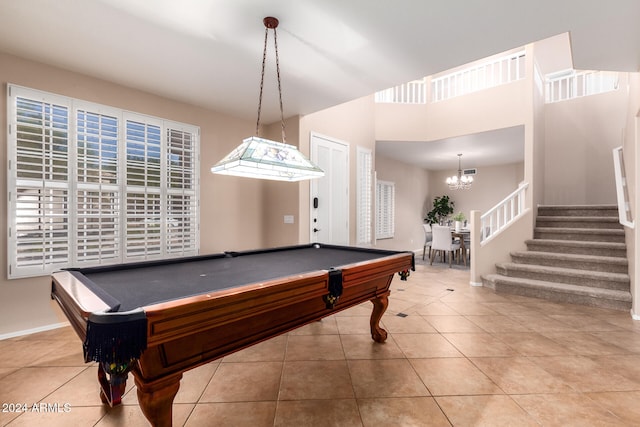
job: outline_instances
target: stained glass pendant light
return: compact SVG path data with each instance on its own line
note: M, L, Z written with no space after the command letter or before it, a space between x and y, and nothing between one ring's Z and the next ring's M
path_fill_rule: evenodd
M266 16L263 20L265 27L265 34L258 110L255 136L244 139L242 143L210 169L214 173L254 178L287 181L298 181L322 177L325 173L315 165L293 145L286 144L279 62L278 54L276 29L279 23L278 19ZM278 142L259 137L260 123L260 116L262 100L269 29L273 29L276 65L281 118L282 142Z

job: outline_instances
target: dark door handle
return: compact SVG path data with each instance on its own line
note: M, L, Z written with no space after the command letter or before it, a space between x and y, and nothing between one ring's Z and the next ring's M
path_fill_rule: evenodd
M320 231L320 229L314 228L313 231L316 232Z

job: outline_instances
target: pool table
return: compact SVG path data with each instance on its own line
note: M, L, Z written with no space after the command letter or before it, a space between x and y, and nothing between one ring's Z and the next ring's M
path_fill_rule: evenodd
M178 390L182 372L366 301L374 303L370 323L373 341L384 342L388 333L378 324L388 304L389 286L396 272L404 279L414 267L414 253L318 244L309 244L260 250L224 253L184 258L62 270L52 274L52 295L83 342L85 360L97 362L102 402L114 405L120 403L129 371L134 375L140 407L153 426L170 426L172 421L172 402Z

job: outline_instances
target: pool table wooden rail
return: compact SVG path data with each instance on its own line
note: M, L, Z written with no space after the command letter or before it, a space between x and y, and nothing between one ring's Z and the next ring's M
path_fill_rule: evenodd
M68 271L61 271L52 274L52 287L51 296L58 304L71 324L75 331L83 341L86 339L87 322L90 314L95 313L104 312L108 310L109 306L105 303L80 281Z
M328 308L322 298L328 294L329 280L327 270L304 273L154 304L143 307L147 320L147 346L132 370L137 387L140 407L153 425L171 425L171 406L183 372L237 351L366 301L374 303L370 320L372 339L382 343L388 334L378 325L388 303L389 287L395 273L412 268L413 256L405 252L368 261L341 266L343 291L334 308ZM106 310L107 306L71 274L65 271L52 274L52 295L58 302L81 339L85 340L88 314Z

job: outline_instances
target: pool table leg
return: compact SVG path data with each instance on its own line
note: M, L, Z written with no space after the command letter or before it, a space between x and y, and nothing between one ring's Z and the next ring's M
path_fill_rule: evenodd
M182 377L182 373L177 374L166 377L150 382L144 382L140 380L134 370L134 375L139 405L145 416L154 427L171 427L172 423L172 406L174 398L178 391L180 386L180 381Z
M371 300L374 306L370 320L371 335L373 340L380 343L384 342L387 338L387 331L380 327L380 321L382 316L386 310L388 305L388 294L384 294L375 298Z
M126 389L126 383L129 369L127 368L119 372L115 372L109 369L109 364L100 362L98 365L98 379L100 386L100 398L103 403L112 407L120 404Z

